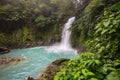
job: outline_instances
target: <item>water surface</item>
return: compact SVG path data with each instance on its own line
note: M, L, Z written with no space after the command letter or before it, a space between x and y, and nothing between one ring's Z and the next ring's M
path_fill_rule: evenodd
M24 79L28 76L37 77L39 73L43 71L50 63L60 58L68 58L70 59L75 57L76 55L72 52L55 52L57 53L49 51L48 52L48 47L37 47L33 48L21 49L13 50L9 53L4 55L0 55L0 58L5 57L22 57L26 58L26 60L20 63L15 65L3 66L0 65L0 80L26 80Z

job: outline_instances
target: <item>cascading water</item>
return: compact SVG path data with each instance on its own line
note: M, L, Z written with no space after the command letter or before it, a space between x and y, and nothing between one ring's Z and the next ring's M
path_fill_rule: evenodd
M71 48L70 38L71 32L69 29L74 21L75 19L75 17L71 17L68 21L64 26L64 28L62 32L62 38L61 45L60 43L61 48L66 49L66 50Z
M75 17L72 17L68 19L67 23L65 23L62 33L62 38L61 43L57 45L52 45L54 46L50 47L49 51L57 52L62 51L71 51L76 53L77 51L73 49L72 49L71 45L70 40L71 31L69 29L72 25L73 21L74 23Z

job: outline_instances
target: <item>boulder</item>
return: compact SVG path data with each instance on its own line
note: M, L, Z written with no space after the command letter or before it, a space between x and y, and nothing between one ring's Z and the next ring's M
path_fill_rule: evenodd
M26 59L25 58L19 57L4 57L0 58L0 65L6 65L17 64L17 63L22 61Z
M0 47L0 54L4 54L10 52L10 49L9 49L5 47Z
M28 80L33 80L35 79L30 76L29 76L25 79Z

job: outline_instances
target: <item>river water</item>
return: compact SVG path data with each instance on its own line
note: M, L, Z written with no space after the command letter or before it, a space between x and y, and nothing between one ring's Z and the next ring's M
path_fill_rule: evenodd
M12 50L10 53L6 54L0 56L0 58L5 57L24 57L25 59L26 60L22 62L17 64L11 65L3 65L5 66L0 65L0 80L26 80L24 79L28 76L31 76L35 78L36 77L52 62L60 58L68 58L70 59L75 57L76 55L72 52L67 51L65 52L57 52L57 53L49 51L48 50L49 47L37 47L33 48L21 49Z

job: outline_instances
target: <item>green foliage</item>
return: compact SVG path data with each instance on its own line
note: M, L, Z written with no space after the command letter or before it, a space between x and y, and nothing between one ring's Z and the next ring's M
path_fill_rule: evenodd
M84 13L88 14L89 13L93 10L91 9L94 9L99 2L100 5L101 0L92 0L86 8L85 7Z
M112 10L120 10L120 2L116 3L116 4L112 6Z
M51 5L52 4L56 4L57 0L50 0Z
M72 28L72 34L74 39L78 39L74 41L76 41L79 40L77 44L81 44L82 41L80 41L81 37L85 42L87 41L87 43L86 43L88 48L92 53L86 52L88 53L81 53L77 58L72 60L68 62L66 67L65 67L59 72L58 72L54 78L54 80L120 80L120 53L120 33L120 10L119 5L120 7L120 2L117 3L113 5L111 5L102 11L101 10L101 14L96 14L96 12L93 16L93 12L97 11L95 10L98 9L98 10L101 9L96 7L96 2L99 1L98 3L102 3L101 2L100 0L92 0L90 4L88 6L90 7L84 8L86 9L82 12L86 14L84 15L83 13L80 17L74 24L74 28ZM101 16L97 18L94 16ZM88 40L85 39L85 35L86 37ZM100 4L101 6L104 4ZM96 18L96 19L92 19L92 18ZM95 21L96 20L98 21Z
M44 27L52 22L53 21L49 18L47 18L43 16L40 16L36 18L35 21L37 24L37 26L42 27Z
M80 79L85 80L92 78L94 78L94 74L95 75L92 71L89 71L91 70L87 68L90 67L91 67L92 70L93 64L95 66L96 64L96 67L102 63L98 61L100 60L94 59L96 58L94 54L88 53L84 53L82 54L78 57L75 59L68 62L67 67L66 66L63 70L58 73L57 74L54 79L55 80L69 80L67 79L72 80L82 80Z
M5 41L6 43L6 38L5 34L1 33L0 34L0 45L4 44Z
M12 5L8 4L7 5L1 6L0 7L0 20L7 20L12 21L12 20L16 21L20 19L25 19L26 17L23 12L19 11L19 7L13 7Z
M14 43L18 44L22 42L22 43L26 41L27 37L29 37L28 34L31 33L32 37L34 36L34 41L39 41L43 42L48 40L51 36L51 38L60 38L59 33L61 30L63 25L60 25L64 23L65 23L69 16L74 15L74 13L71 3L71 1L67 0L13 0L2 0L1 2L0 0L0 4L2 3L4 4L0 5L0 25L1 23L0 29L1 27L0 32L5 33L6 39L7 41L8 39L8 44ZM26 28L24 31L24 27L27 26L31 29L32 29L33 33L29 32L29 29L27 32ZM14 39L13 41L11 40L12 38ZM23 32L24 34L22 34L22 30ZM10 37L6 36L9 35ZM3 43L5 43L4 41ZM5 29L6 28L8 29ZM36 34L33 34L34 33ZM57 37L56 36L57 34ZM16 37L13 37L14 36ZM33 42L33 39L32 40Z
M34 33L31 32L30 29L26 28L28 27L23 27L23 28L16 31L11 34L7 35L7 34L0 33L0 45L2 46L6 45L7 46L17 47L18 45L22 45L26 43L27 41L30 42L34 41L35 40Z
M33 36L27 27L22 28L24 29L19 29L18 31L12 32L14 33L10 36L10 40L14 43L25 43L27 41L34 41L34 37Z
M87 43L90 44L87 46L90 46L91 51L101 54L103 56L109 57L114 58L112 57L117 58L119 58L120 55L119 54L120 46L119 48L120 44L120 39L119 41L120 37L120 33L119 35L120 27L120 8L118 11L119 6L116 6L120 3L118 3L114 5L109 9L104 11L104 15L103 15L101 20L96 26L94 29L95 29L94 35L94 39L88 41ZM112 12L113 10L114 7L114 12Z
M87 4L89 5L85 7L84 12L83 10L81 14L80 12L77 16L78 18L73 25L72 29L71 27L72 33L72 40L73 44L79 44L84 43L90 38L92 38L93 31L93 27L96 21L95 20L97 15L99 15L102 11L104 2L103 4L102 1L103 0L91 0L89 4Z
M108 58L109 62L108 63L106 59L100 59L100 57L94 54L88 52L86 53L79 54L81 55L75 59L72 60L68 62L66 67L59 72L57 74L54 78L54 80L119 80L120 78L120 68L117 66L120 66L120 60L116 60L112 61L109 59Z

